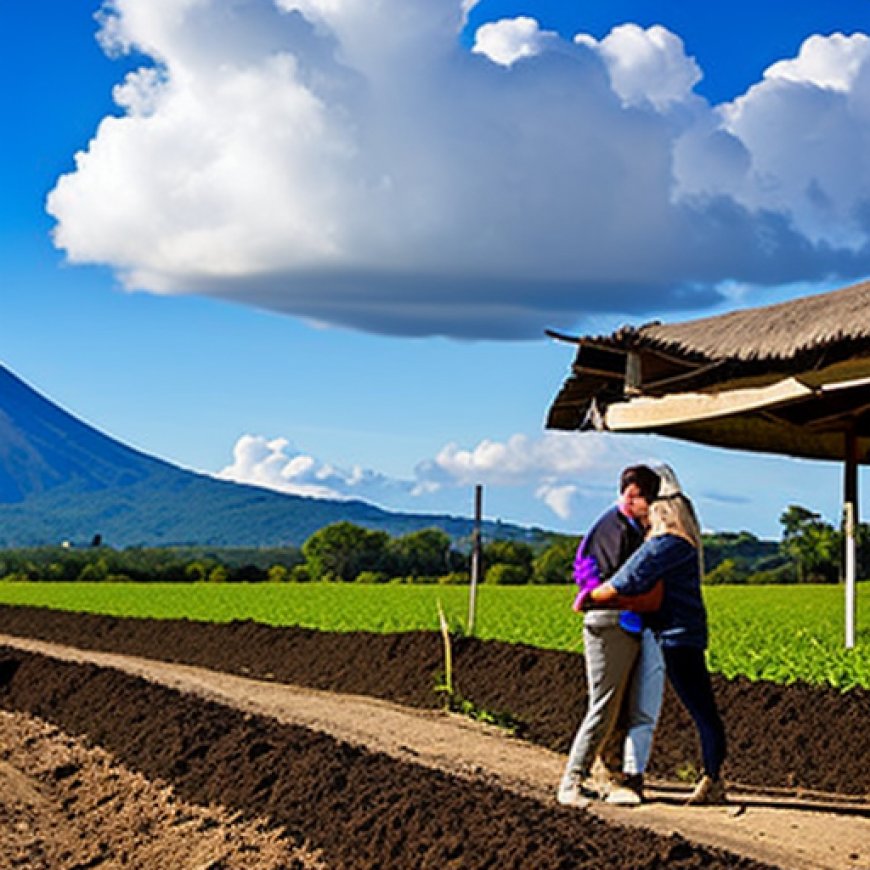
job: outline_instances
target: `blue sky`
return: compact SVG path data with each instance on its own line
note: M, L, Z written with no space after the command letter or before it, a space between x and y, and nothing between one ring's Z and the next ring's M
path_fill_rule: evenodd
M473 482L485 483L487 516L570 531L583 529L611 499L620 465L637 460L669 460L696 496L706 527L778 535L777 516L788 503L802 503L836 519L841 485L837 465L737 454L650 438L546 435L545 412L570 365L573 351L542 338L546 326L571 332L608 332L622 323L686 318L838 286L870 273L867 212L870 166L863 155L870 128L870 9L865 2L478 2L463 26L460 0L387 0L377 6L357 0L123 0L102 4L52 0L41 4L4 4L0 19L4 114L0 248L2 267L1 362L62 406L129 444L189 468L311 494L358 497L400 510L470 512Z

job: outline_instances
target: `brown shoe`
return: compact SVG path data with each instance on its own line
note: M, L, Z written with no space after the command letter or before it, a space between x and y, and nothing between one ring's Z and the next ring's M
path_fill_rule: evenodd
M727 798L724 783L721 779L714 780L711 776L704 774L696 785L692 793L686 801L686 805L719 805L727 803Z
M618 807L636 807L643 803L643 774L638 773L633 775L626 774L621 783L613 789L607 797L607 803L612 804Z
M606 799L606 803L619 806L636 806L641 804L643 800L643 774L625 775L622 782L611 790Z

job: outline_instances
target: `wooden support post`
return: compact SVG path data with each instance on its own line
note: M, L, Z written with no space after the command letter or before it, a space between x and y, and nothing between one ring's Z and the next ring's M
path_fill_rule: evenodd
M475 504L470 573L470 589L468 623L468 634L473 635L475 626L477 586L480 580L482 565L481 525L482 513L482 485L477 484L475 488Z
M858 507L857 440L853 425L845 432L844 501L844 569L845 591L845 649L852 649L855 644L856 587L857 550L856 543L856 532L859 521Z

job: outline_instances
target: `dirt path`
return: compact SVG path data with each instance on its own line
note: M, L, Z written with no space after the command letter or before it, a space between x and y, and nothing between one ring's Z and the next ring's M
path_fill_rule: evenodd
M366 697L335 694L254 680L193 667L116 654L87 651L36 641L0 635L0 644L74 662L85 662L121 670L163 685L287 723L301 725L390 756L472 779L483 779L528 796L549 802L564 759L555 753L505 736L501 731L454 715L410 709ZM814 796L813 800L782 795L734 793L731 807L685 809L679 803L681 786L663 783L650 791L653 802L633 810L596 805L593 812L604 820L648 828L662 834L677 832L692 840L788 868L870 868L870 807L866 802L835 796Z

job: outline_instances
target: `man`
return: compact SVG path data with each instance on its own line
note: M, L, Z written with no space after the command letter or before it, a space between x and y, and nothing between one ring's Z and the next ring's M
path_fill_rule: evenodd
M564 805L587 806L591 799L603 796L589 781L593 763L604 751L625 699L625 724L627 731L623 764L624 779L608 790L607 798L611 803L638 804L642 797L642 781L660 705L664 679L664 668L658 647L652 637L646 638L640 617L635 613L611 611L591 611L585 615L583 632L588 692L587 712L575 736L557 795L558 801ZM575 578L581 588L598 585L610 578L643 542L649 504L658 494L661 478L645 464L625 468L620 477L618 503L600 517L580 543L575 564Z

